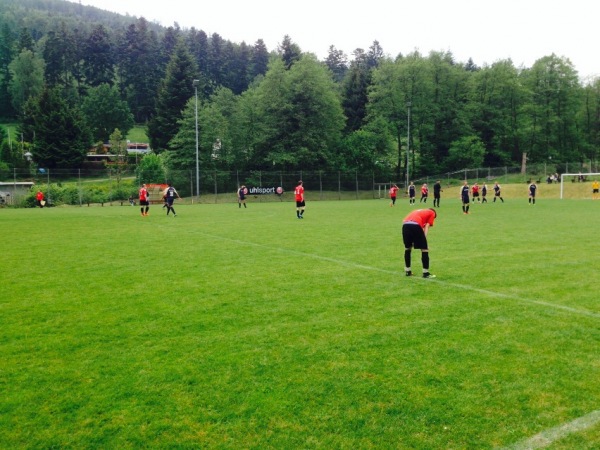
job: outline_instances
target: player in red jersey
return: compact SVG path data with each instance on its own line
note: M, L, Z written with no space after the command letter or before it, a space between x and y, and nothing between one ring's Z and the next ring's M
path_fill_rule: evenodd
M397 193L399 189L397 185L395 184L393 185L392 185L389 191L389 193L391 201L390 205L391 207L395 206L395 204L397 197Z
M423 278L433 278L436 276L429 273L429 252L427 240L427 235L429 228L433 226L437 214L435 210L431 208L429 209L422 209L416 210L407 215L403 220L402 233L405 250L404 256L405 262L405 270L406 276L412 276L411 265L411 252L413 248L421 250L423 273Z
M45 203L44 200L44 195L41 190L38 190L37 194L36 195L36 199L37 203L40 208L43 208Z
M475 203L475 201L480 202L480 196L478 183L474 183L474 184L471 189L472 198L472 202Z
M421 188L421 197L420 202L422 202L426 203L428 196L429 189L426 183L424 183Z
M139 200L141 208L141 215L144 216L148 216L149 206L149 194L146 187L146 184L143 184L141 188L139 190Z
M304 181L300 180L294 191L296 203L297 219L303 219L303 215L305 208L304 191L303 182Z

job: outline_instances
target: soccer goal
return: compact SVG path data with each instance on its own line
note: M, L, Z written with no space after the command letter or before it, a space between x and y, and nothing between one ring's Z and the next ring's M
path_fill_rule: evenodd
M567 173L561 174L560 181L560 199L563 199L564 187L565 181L567 184L572 183L590 183L596 179L600 179L600 173L596 172L591 173Z

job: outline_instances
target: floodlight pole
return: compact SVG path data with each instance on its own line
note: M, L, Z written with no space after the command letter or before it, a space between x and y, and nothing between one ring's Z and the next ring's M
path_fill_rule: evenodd
M407 118L407 145L406 168L406 186L408 190L409 180L409 166L410 144L410 130L411 108L411 102L407 102L407 113L408 111Z
M199 180L199 152L198 129L198 92L197 88L200 80L193 80L193 84L195 92L195 140L196 162L196 191L197 199L199 200L200 185Z

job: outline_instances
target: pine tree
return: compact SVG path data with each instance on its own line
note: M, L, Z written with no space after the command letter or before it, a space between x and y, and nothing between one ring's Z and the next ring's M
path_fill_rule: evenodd
M77 108L69 106L62 96L59 88L47 88L42 93L39 98L30 100L26 106L25 113L28 119L25 123L27 135L35 135L31 151L34 161L41 167L51 167L71 168L80 167L91 145L90 133L85 124L81 113Z
M84 44L85 50L83 54L84 72L86 78L86 82L89 86L96 87L104 83L111 85L114 83L114 61L112 44L107 31L101 24L94 28Z
M198 73L196 63L184 43L180 40L167 67L165 78L162 80L157 97L155 114L148 123L148 134L152 148L156 151L161 151L167 149L170 140L176 135L178 128L178 122L182 116L182 112L187 102L194 94L193 82Z

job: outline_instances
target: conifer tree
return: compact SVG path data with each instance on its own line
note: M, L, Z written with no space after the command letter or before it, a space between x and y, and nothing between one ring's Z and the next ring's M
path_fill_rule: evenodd
M179 41L167 67L165 78L161 82L157 97L155 114L148 123L148 134L153 150L159 152L168 148L169 141L176 135L178 128L178 122L182 116L182 112L187 102L194 94L193 80L197 78L198 70L195 61L188 50L183 41Z

